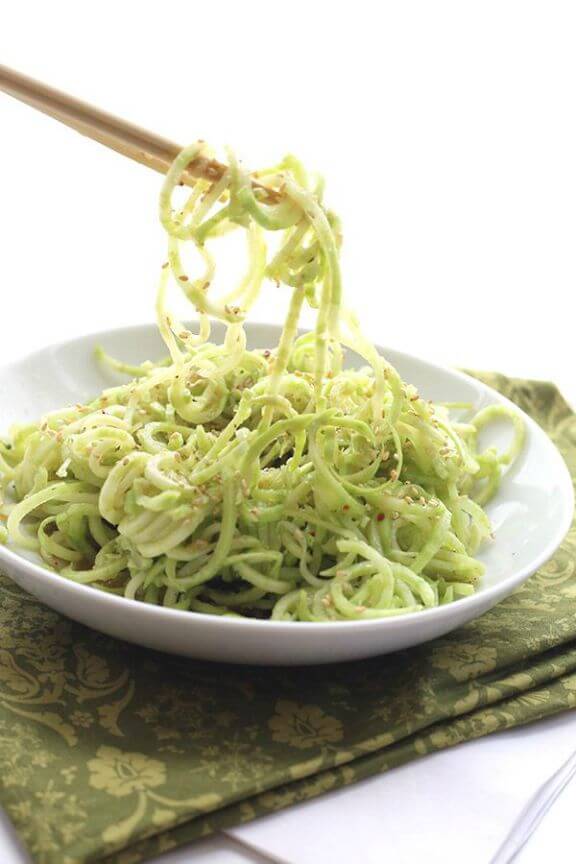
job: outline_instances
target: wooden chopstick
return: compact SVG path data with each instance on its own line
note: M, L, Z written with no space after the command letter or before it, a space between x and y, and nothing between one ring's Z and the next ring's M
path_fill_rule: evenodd
M182 149L178 144L111 114L7 67L0 65L0 90L125 156L161 173L166 173L174 159ZM189 164L181 180L191 187L198 178L214 182L221 178L228 167L215 159L199 158ZM258 199L266 203L277 203L281 197L279 192L253 180L253 187L259 191Z

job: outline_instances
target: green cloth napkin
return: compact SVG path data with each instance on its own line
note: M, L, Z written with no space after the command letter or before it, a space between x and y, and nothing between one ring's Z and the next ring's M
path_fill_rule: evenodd
M0 800L34 858L43 864L72 864L104 860L116 864L132 864L193 839L317 795L436 750L576 706L576 535L574 528L555 557L510 598L478 620L437 641L392 655L336 666L283 669L229 667L166 656L125 644L79 626L46 608L0 575ZM490 376L481 376L531 414L550 433L576 475L576 419L553 385Z

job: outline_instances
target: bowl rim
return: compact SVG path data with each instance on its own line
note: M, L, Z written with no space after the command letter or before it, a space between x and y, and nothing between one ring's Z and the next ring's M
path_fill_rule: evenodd
M449 376L464 383L472 383L494 402L513 407L522 417L531 433L549 448L557 464L557 480L561 491L563 506L562 513L553 535L538 555L512 575L492 586L450 603L392 617L315 622L279 621L267 619L227 617L151 604L102 591L90 585L69 580L20 554L12 548L0 543L0 564L5 563L8 567L25 568L29 574L54 587L60 592L75 594L79 601L93 599L118 610L130 610L152 620L201 622L206 626L224 627L238 631L253 629L293 632L304 630L310 634L315 632L350 633L352 629L372 630L386 627L392 630L405 628L419 620L436 620L438 624L450 622L456 606L462 613L465 606L474 618L474 610L489 608L520 585L550 559L569 531L574 515L575 500L573 483L567 465L555 445L538 423L507 398L481 381L461 371L442 366L410 353L377 344L376 349L385 356L393 353L396 358L421 364L434 372ZM157 330L156 323L142 323L122 327L105 329L48 345L0 367L0 374L7 374L40 357L46 352L71 347L76 344L97 342L121 333L133 336L140 332ZM267 322L245 322L247 334L282 330L281 325ZM299 333L311 332L299 327Z

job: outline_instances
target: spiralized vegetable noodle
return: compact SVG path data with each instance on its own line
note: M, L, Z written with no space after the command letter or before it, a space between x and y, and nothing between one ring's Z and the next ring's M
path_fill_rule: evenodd
M483 505L496 493L504 469L513 462L523 446L524 428L520 416L504 405L492 405L464 422L451 419L451 407L428 403L396 371L363 335L356 317L343 305L339 259L340 229L337 217L324 206L322 183L311 180L293 156L257 175L260 181L279 192L277 204L265 203L251 176L230 152L229 169L218 182L198 181L182 208L174 205L174 192L187 165L198 156L212 156L205 143L197 143L181 152L168 173L160 195L160 218L168 237L168 260L162 268L156 308L158 325L169 354L164 360L132 366L98 352L100 362L130 377L127 383L106 390L93 401L47 414L38 424L16 427L0 446L0 477L9 543L38 552L45 563L63 577L136 600L202 613L299 621L357 620L400 615L455 601L472 593L482 576L482 565L474 556L492 531ZM243 323L267 279L291 291L288 312L278 345L266 351L248 349ZM221 299L214 295L215 262L211 241L235 228L245 232L249 264L237 287ZM504 418L511 422L514 434L508 452L479 448L478 433L487 423ZM192 331L169 313L166 297L170 281L176 281L196 311L199 323ZM204 263L200 275L186 272L182 252L192 244ZM298 324L304 304L316 311L315 331L298 337ZM222 345L210 342L211 320L227 325ZM363 358L363 369L344 368L348 349ZM271 232L281 232L277 251L270 257L266 241Z

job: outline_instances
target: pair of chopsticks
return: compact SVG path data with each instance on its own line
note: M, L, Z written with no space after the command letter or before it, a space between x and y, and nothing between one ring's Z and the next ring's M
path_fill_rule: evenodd
M166 173L175 158L182 148L178 144L135 125L22 74L5 66L0 65L0 90L125 156L161 173ZM213 159L199 158L189 164L181 180L192 187L198 178L213 182L219 180L227 170L227 166ZM252 185L259 193L259 199L265 203L276 203L280 198L280 193L254 180Z

